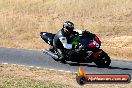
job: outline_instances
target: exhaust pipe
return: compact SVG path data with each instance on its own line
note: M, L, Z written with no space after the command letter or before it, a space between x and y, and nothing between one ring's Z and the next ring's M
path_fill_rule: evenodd
M50 51L46 49L44 49L43 52L44 53L52 57L53 58L58 59L58 56L54 54Z

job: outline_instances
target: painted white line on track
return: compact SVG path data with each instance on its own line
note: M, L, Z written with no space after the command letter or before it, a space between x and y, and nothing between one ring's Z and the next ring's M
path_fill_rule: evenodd
M37 67L35 68L40 69L42 67Z
M64 71L67 73L73 73L70 71Z
M9 64L7 63L1 63L4 64Z
M79 72L73 72L77 74Z
M79 72L74 72L62 70L57 70L55 69L43 68L51 71L56 71L69 73L73 73L74 74ZM40 69L41 67L29 66L26 67L28 67ZM13 64L10 65L17 65L22 66L26 66L26 65ZM1 63L6 65L10 63Z
M24 65L19 65L22 66L26 66Z
M18 65L16 64L11 64L14 65Z
M35 66L28 66L32 68Z
M52 71L56 69L48 69Z
M57 71L64 72L64 70L63 70L59 70Z

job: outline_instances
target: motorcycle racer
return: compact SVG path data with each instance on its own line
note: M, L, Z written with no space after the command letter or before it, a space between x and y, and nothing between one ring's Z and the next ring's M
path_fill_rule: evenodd
M101 42L98 37L94 34L90 32L85 30L86 31L82 31L80 30L74 29L74 24L72 22L68 21L67 21L63 23L63 28L59 30L56 34L52 33L44 32L40 32L40 35L43 40L52 47L49 49L43 49L43 53L44 53L50 56L56 61L60 61L62 63L66 64L68 60L69 61L79 63L90 63L94 62L98 67L109 67L109 66L111 62L110 58L107 53L100 49L101 43Z
M84 35L82 36L86 38L83 39L83 38L78 42L81 42L84 46L85 47L89 47L94 48L92 47L98 48L99 48L99 47L101 43L99 40L99 39L96 35L89 32L83 31L76 29L74 29L74 23L70 21L65 21L63 24L63 28L61 29L55 34L53 42L53 47L57 48L57 49L59 53L60 58L58 59L62 60L64 57L64 53L62 52L66 49L70 50L71 49L79 48L79 45L76 45L70 44L71 39L76 35ZM92 40L94 41L91 41Z

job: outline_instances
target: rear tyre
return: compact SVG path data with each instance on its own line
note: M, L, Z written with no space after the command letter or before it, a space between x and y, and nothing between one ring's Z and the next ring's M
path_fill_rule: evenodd
M110 57L105 53L101 54L100 54L96 60L93 62L99 67L104 68L108 68L111 62Z

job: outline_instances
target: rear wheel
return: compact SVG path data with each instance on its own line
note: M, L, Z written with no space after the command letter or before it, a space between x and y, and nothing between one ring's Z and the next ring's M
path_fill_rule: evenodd
M111 62L110 57L105 53L101 54L98 56L98 59L97 57L95 61L94 61L97 66L100 67L109 67L109 66Z

